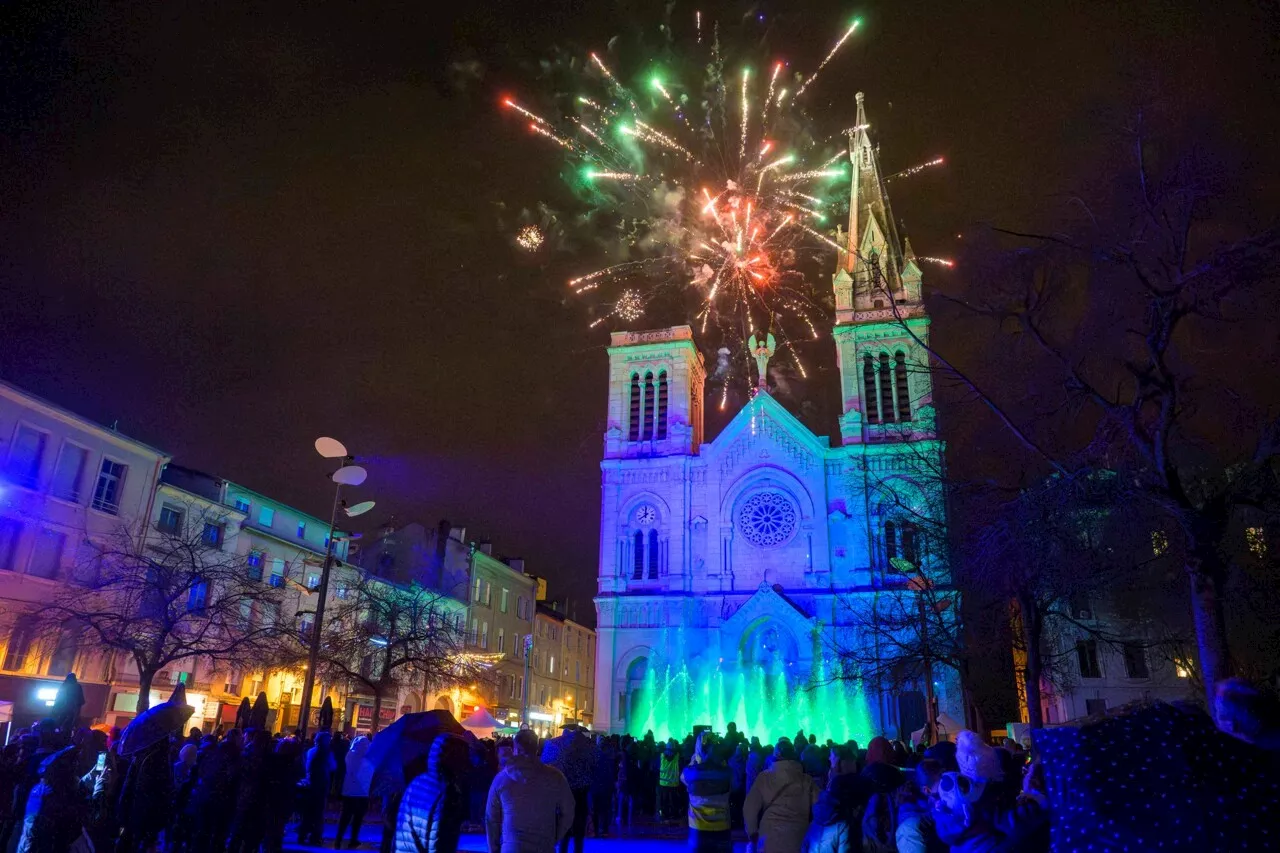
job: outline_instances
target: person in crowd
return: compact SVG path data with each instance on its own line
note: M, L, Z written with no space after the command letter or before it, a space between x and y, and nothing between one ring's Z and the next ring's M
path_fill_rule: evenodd
M335 766L335 770L331 784L331 796L340 797L345 779L346 767L345 757L352 743L341 731L334 735L331 745Z
M488 794L486 832L490 853L551 853L573 825L575 804L572 791L563 773L542 763L538 755L538 742L536 734L529 730L522 730L515 736L515 752L511 764L498 773Z
M682 771L680 780L688 791L689 848L697 853L732 853L730 810L731 774L729 768L716 755L714 738L709 731L703 731L696 742L695 759Z
M638 772L635 768L637 746L633 741L621 746L615 789L617 797L617 822L620 829L631 827L636 799L636 791Z
M67 673L61 686L59 687L52 711L56 726L68 736L74 731L78 724L81 710L86 701L83 690L74 673Z
M664 823L677 819L676 809L676 793L679 783L679 758L677 752L677 744L674 739L670 739L665 746L661 756L658 779L658 809L659 817Z
M188 802L188 811L193 821L193 849L198 853L223 850L228 836L232 814L228 804L233 802L238 781L240 756L237 738L232 738L228 732L219 742L203 744L198 754L194 782Z
M456 853L461 833L463 810L462 780L469 767L468 746L462 738L451 734L439 734L434 740L428 757L426 771L409 783L399 805L395 837L395 853Z
M936 796L936 790L944 772L943 764L933 759L923 758L909 776L899 800L896 836L897 853L947 853L948 848L938 839L932 812L932 802Z
M314 745L306 754L305 770L306 775L299 787L298 809L300 817L298 841L303 844L319 845L323 827L323 814L331 776L335 769L335 763L330 749L331 735L324 730L315 735Z
M283 848L286 826L293 811L298 781L302 778L301 744L291 738L280 738L273 743L273 751L267 763L267 795L270 805L267 816L267 829L264 847L270 853L279 853Z
M821 792L813 810L813 816L802 847L803 853L858 853L862 850L860 818L870 795L870 783L856 774L846 774L831 778L826 789Z
M229 849L233 853L257 853L268 833L271 803L268 795L269 781L268 775L273 746L270 734L263 730L254 730L249 734L240 764L240 775L231 830Z
M354 849L358 844L359 833L368 807L372 768L366 768L364 760L372 742L368 737L361 735L352 740L343 757L344 772L341 793L341 808L335 841L335 848L340 845L349 827L350 831L349 846Z
M86 815L86 804L75 771L79 748L75 746L68 746L44 759L38 769L38 782L33 787L26 801L22 828L16 848L17 853L39 853L70 850L83 834Z
M1261 690L1244 679L1232 678L1219 682L1215 693L1213 715L1215 723L1220 730L1240 740L1272 753L1280 753L1280 704L1274 696Z
M815 735L810 734L807 743L803 745L799 744L796 745L802 765L805 771L820 789L826 787L829 767L829 749L818 746Z
M759 853L799 853L810 821L812 809L817 799L818 790L812 779L805 774L791 743L783 737L774 749L775 760L773 768L760 772L747 794L744 805L744 819L749 839Z
M747 757L744 782L744 790L749 792L759 774L765 767L765 750L757 738L753 736L751 746Z
M998 802L1003 794L998 787L1004 776L995 749L983 743L976 733L967 730L958 733L955 756L960 772L945 771L937 785L938 795L932 807L938 839L950 847L951 853L985 853L999 849L1004 836L997 830Z
M574 819L569 832L560 843L560 853L568 853L570 840L572 840L575 853L582 853L589 810L588 800L594 774L596 755L592 742L575 723L567 723L562 726L562 735L546 741L542 753L542 761L560 771L569 783L575 802Z
M891 742L883 736L878 736L871 739L866 750L864 765L868 765L876 763L893 764L894 760L893 748Z
M173 765L173 782L174 798L170 812L170 821L168 845L172 850L185 850L191 836L193 823L187 809L189 799L196 780L195 772L198 753L198 747L187 739L179 749L178 759ZM84 786L91 789L91 782Z
M728 761L731 785L730 792L730 819L732 828L740 828L742 824L742 812L746 794L746 784L747 764L749 756L747 745L744 739L739 735L733 753Z
M590 807L593 820L595 837L599 838L608 837L614 810L614 796L618 771L618 755L612 738L601 736L597 744L590 791ZM575 810L578 803L575 799Z
M859 778L865 783L869 797L863 812L861 824L862 850L866 853L893 853L895 846L897 807L897 793L905 781L903 773L894 765L881 762L872 762L859 774Z
M120 843L116 846L119 853L148 852L170 823L170 811L174 788L168 740L161 740L132 756L127 769L119 803L119 810L123 825Z

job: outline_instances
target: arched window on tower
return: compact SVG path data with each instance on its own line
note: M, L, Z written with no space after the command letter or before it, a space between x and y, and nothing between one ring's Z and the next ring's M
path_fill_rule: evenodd
M647 559L649 580L657 580L658 576L658 565L659 551L658 532L654 529L650 529L648 533L648 554Z
M658 374L657 399L657 419L655 432L658 440L666 440L668 428L667 420L668 412L668 373L664 370Z
M653 373L647 372L644 379L643 427L643 440L649 440L653 438L654 402Z
M890 369L889 357L887 353L881 353L879 357L879 375L880 409L882 421L889 422L895 420L891 370Z
M905 560L911 563L913 567L919 567L919 556L920 534L918 529L914 524L905 523L901 525L900 534L902 555Z
M897 419L901 422L910 421L912 416L905 355L903 351L898 351L895 356L894 372L897 401Z
M645 539L643 531L636 531L633 538L633 580L639 580L643 578L644 562L644 551Z
M876 396L876 372L872 354L866 354L864 358L864 368L863 372L864 386L863 396L866 420L872 424L879 423L879 414Z
M629 441L638 441L640 437L641 417L641 394L639 377L638 373L632 373L631 378L630 390Z

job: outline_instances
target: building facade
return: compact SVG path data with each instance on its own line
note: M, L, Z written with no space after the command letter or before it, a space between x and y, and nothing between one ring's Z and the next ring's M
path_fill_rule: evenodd
M614 333L609 350L609 385L603 475L597 610L598 642L594 714L596 728L681 737L697 724L723 730L729 721L764 738L793 734L797 727L840 741L883 733L905 736L923 723L923 683L906 684L896 695L870 694L838 679L836 649L867 640L852 616L857 607L888 590L909 593L903 560L938 584L950 584L949 567L922 540L916 516L930 513L934 529L946 529L939 497L943 446L936 431L927 349L929 322L921 297L921 272L907 243L900 241L859 94L857 125L849 141L852 170L849 239L833 282L836 312L835 339L842 402L839 439L815 435L762 388L713 441L703 441L704 364L689 327ZM959 717L959 690L952 675L935 674L938 709Z
M45 715L66 672L76 672L84 687L86 702L82 712L85 717L104 718L111 705L110 685L120 662L114 655L97 651L80 630L70 624L56 640L38 637L34 627L36 613L69 585L90 585L94 579L82 575L92 563L93 543L121 536L143 537L146 520L152 517L158 476L170 457L163 452L82 417L9 384L0 381L0 569L0 636L5 644L0 666L0 702L11 703L12 723L19 728Z

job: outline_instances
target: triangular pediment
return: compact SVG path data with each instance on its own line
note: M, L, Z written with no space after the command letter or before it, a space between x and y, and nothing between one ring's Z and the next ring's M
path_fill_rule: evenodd
M732 469L745 460L758 461L772 461L801 473L821 465L829 446L829 439L818 437L769 394L759 393L741 409L730 423L711 444L703 456L718 460L722 470Z
M787 629L797 641L800 649L805 649L811 632L817 627L815 621L801 612L791 600L774 589L766 583L761 583L756 592L722 624L723 635L730 637L740 637L759 621L766 619L774 621Z

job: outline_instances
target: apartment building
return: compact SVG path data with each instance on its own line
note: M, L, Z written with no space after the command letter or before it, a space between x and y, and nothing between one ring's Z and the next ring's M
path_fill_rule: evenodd
M38 637L34 615L69 585L93 585L93 541L144 535L144 522L152 516L159 474L170 458L165 452L78 415L5 382L0 382L0 636L4 644L0 662L0 703L9 703L15 728L44 717L66 672L75 671L82 682L86 699L83 715L103 719L109 710L110 686L121 661L92 647L80 626L68 624L56 641Z

